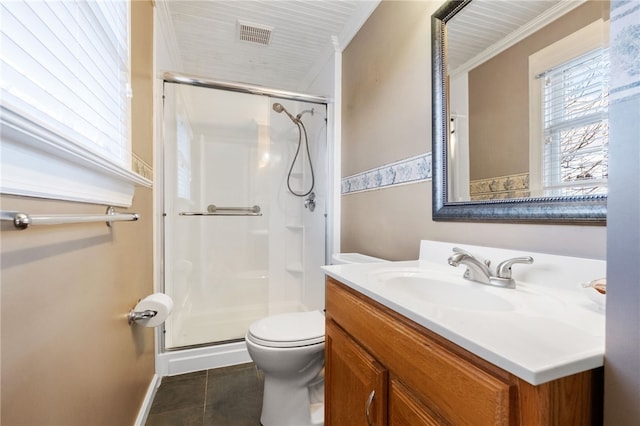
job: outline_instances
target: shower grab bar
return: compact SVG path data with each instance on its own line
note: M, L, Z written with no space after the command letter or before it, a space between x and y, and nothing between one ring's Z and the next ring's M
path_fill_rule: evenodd
M113 207L108 207L106 213L101 215L88 214L76 215L30 215L23 212L0 211L0 220L7 221L12 221L15 227L19 229L26 229L31 225L51 225L66 224L100 222L104 221L108 227L112 227L112 222L123 221L137 221L140 216L136 213L117 213Z
M182 216L262 216L262 213L258 213L236 212L216 212L212 213L206 212L180 212L179 215Z
M213 204L212 204L207 207L207 212L181 212L177 214L184 216L262 216L261 210L260 206L256 205L249 207L219 207Z
M207 213L215 213L219 211L238 212L260 213L261 211L260 206L256 205L249 207L219 207L213 204L212 204L207 207Z

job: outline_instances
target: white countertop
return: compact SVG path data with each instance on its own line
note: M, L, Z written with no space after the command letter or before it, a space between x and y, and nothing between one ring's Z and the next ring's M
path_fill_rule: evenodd
M399 262L335 265L322 267L326 274L503 369L534 385L538 385L556 379L602 366L604 358L605 315L599 306L587 297L580 285L585 277L600 278L592 274L604 273L605 262L586 259L584 264L578 259L532 253L542 271L520 275L537 281L549 274L556 259L564 265L577 261L579 271L570 279L557 273L551 276L562 276L562 283L552 282L547 278L543 283L533 283L520 279L515 290L488 286L462 279L464 267L454 268L436 258L437 262L426 260ZM390 277L426 277L445 280L442 286L453 290L454 305L448 305L420 296L419 292L399 291ZM517 279L516 269L534 268L535 265L516 265L513 272Z

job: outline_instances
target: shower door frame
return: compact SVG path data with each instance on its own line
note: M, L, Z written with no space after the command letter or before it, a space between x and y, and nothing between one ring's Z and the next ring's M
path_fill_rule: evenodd
M244 341L218 344L207 343L167 350L165 339L165 324L155 329L156 343L156 373L163 375L170 375L237 364L250 361ZM162 77L161 100L164 108L165 83L181 84L264 96L281 99L322 104L329 110L330 104L326 97L263 87L255 85L211 79L187 74L172 72L165 72ZM160 292L165 292L164 261L165 244L164 231L164 191L165 187L164 176L165 171L164 162L164 133L160 130L156 145L157 151L156 158L162 159L157 176L161 176L161 184L153 190L157 201L153 204L159 209L156 214L158 219L156 235L160 241L156 257L160 264L156 271L156 284ZM329 188L333 187L333 174L329 172L327 178L329 182ZM325 237L325 253L330 242ZM330 154L332 150L328 149L327 154L328 158L333 158ZM329 229L325 229L325 235L330 235ZM162 120L157 127L163 129ZM329 134L327 134L327 144L329 141ZM327 221L324 227L330 226Z
M204 78L191 75L172 72L165 72L163 75L163 83L172 83L203 87L237 92L271 97L305 102L309 102L328 105L328 99L323 96L312 95L274 89L253 85Z

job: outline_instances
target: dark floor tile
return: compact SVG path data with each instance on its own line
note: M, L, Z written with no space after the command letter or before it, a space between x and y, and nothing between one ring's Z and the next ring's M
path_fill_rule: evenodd
M262 376L257 370L254 364L243 364L245 365L213 370L209 369L205 415L205 425L235 425L239 426L252 425L259 425L264 382Z
M251 363L246 363L240 364L224 367L213 369L208 370L207 373L210 376L216 376L220 375L223 376L233 376L236 372L248 370L257 370L257 369L254 363L250 362Z
M171 380L166 382L163 380L157 392L150 410L151 414L173 411L178 409L191 408L197 407L202 408L204 404L206 384L207 379L206 375L197 375L192 377L179 380Z
M207 395L206 404L209 405L237 401L237 400L261 398L263 391L263 379L261 375L253 364L246 364L241 367L236 366L229 368L213 370L209 370L207 385Z
M192 407L188 408L184 408L176 410L158 413L149 415L147 420L144 426L203 426L203 424L209 424L211 423L203 423L204 409L203 407Z
M202 370L204 371L199 371L195 372L182 374L171 376L165 376L161 379L163 384L168 383L175 381L186 380L202 376L206 376L207 372L206 370Z
M253 407L247 406L221 407L213 405L209 405L205 407L204 426L260 426L260 406L257 410Z
M153 402L146 426L259 426L264 382L262 374L258 371L253 363L239 365L169 377L164 377Z

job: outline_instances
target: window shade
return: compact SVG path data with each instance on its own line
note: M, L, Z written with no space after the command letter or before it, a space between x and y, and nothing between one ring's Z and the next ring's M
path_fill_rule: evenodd
M2 123L23 130L35 127L57 140L83 147L105 159L130 170L131 158L129 136L129 7L126 1L70 1L10 1L1 3L2 24L0 31L2 47L0 51L2 111Z
M606 183L608 175L608 82L609 67L608 51L604 49L597 49L551 69L537 76L544 79L542 101L545 148L543 162L544 187L547 195L581 195L606 193Z

